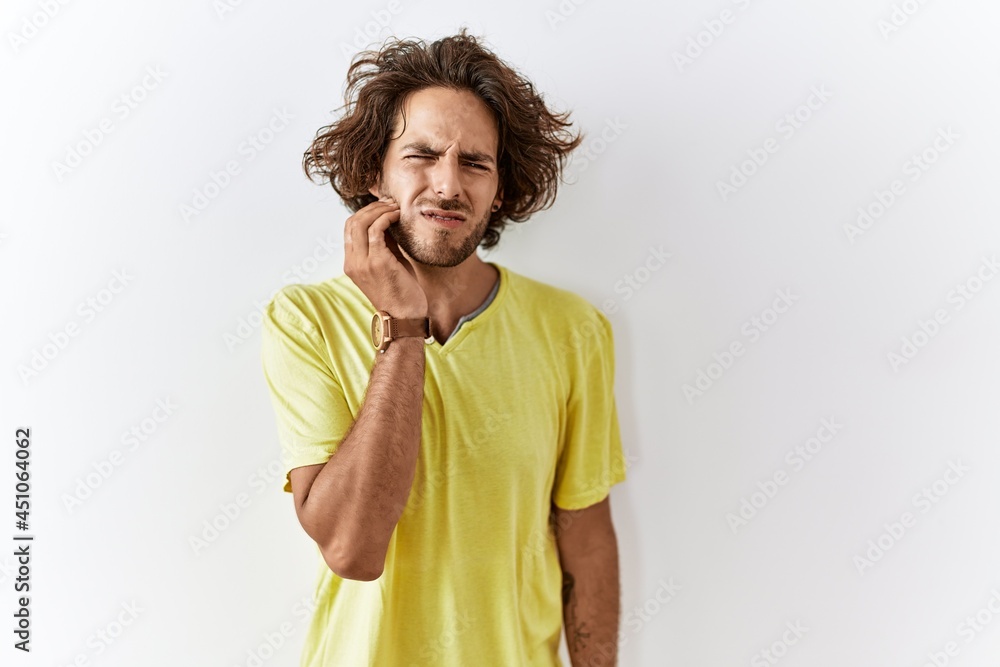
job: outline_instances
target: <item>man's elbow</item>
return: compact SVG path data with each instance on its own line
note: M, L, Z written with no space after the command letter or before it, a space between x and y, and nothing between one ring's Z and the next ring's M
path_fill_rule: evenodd
M324 547L320 547L324 560L332 572L341 578L360 581L372 581L378 579L384 571L384 555L380 558L367 557L355 550L345 549L334 543Z
M317 513L314 507L304 500L296 509L300 525L318 547L326 564L332 572L341 578L362 581L372 581L379 578L383 572L391 536L383 536L367 523L365 518L354 520L348 516Z

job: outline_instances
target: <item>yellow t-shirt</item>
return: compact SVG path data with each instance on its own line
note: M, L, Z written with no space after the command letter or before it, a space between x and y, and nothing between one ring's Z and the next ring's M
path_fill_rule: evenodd
M488 667L562 667L558 654L562 628L561 571L554 535L548 520L552 502L564 509L580 509L605 499L611 486L626 479L614 392L614 350L612 328L606 316L584 298L489 262L500 271L500 286L492 302L444 343L426 344L421 441L411 493L389 543L383 574L372 582L343 579L331 572L320 554L315 613L308 628L301 665L305 667ZM342 275L317 284L284 286L266 308L262 334L262 364L275 411L284 469L327 462L359 412L376 354L369 334L374 307L348 276ZM286 471L283 491L292 491Z

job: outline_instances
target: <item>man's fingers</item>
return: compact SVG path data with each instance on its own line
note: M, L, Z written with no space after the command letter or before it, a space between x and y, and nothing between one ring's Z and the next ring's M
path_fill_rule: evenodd
M363 257L367 257L368 252L367 241L367 229L369 225L365 220L366 216L362 210L349 217L345 225L345 247Z
M345 272L374 304L387 306L390 310L424 308L428 307L426 296L416 279L414 266L389 232L390 226L401 218L400 206L392 200L371 202L348 218L345 224ZM400 264L405 271L400 271Z
M387 249L385 236L388 228L392 222L399 218L399 210L390 210L377 217L373 224L368 228L366 237L368 245L369 256L381 250Z
M403 255L396 241L388 231L389 226L399 219L400 212L398 207L378 217L369 229L367 238L370 258L377 253L388 250L396 259L412 275L416 274L410 263Z
M393 236L387 233L384 237L384 241L388 248L396 258L411 275L415 276L415 271L409 259L405 257L397 242Z
M345 226L345 250L358 253L358 257L367 258L369 253L369 240L368 231L372 224L385 212L393 210L394 206L387 202L374 202L350 217Z

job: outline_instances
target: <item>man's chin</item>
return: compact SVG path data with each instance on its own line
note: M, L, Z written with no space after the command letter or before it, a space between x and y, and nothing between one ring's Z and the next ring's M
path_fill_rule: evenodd
M443 257L432 253L426 254L419 251L405 253L406 257L413 263L426 267L448 267L457 265L458 264L448 261L454 259L450 257Z
M416 252L414 253L406 253L406 255L411 262L422 267L449 268L457 266L463 263L468 257L462 257L452 254L444 256L440 255L424 256L423 253Z

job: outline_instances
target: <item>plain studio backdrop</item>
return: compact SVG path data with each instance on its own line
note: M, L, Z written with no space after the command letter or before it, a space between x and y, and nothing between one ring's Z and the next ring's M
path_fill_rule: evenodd
M573 0L485 4L408 0L356 4L243 0L144 3L21 1L3 3L0 265L3 350L0 506L7 508L0 559L5 665L297 666L318 559L281 486L276 428L260 365L260 309L285 283L321 281L342 273L345 209L331 188L306 181L299 160L317 129L333 120L351 55L389 36L439 38L464 26L533 81L556 110L569 110L585 137L553 207L504 232L499 248L482 257L582 295L609 316L615 332L617 401L629 473L610 495L620 550L622 601L620 665L993 666L1000 652L1000 451L999 447L1000 213L996 195L1000 170L998 5L988 2L725 0L664 4ZM30 568L31 655L13 649L18 570L13 537L33 534ZM26 532L15 528L16 428L30 427L31 518Z

